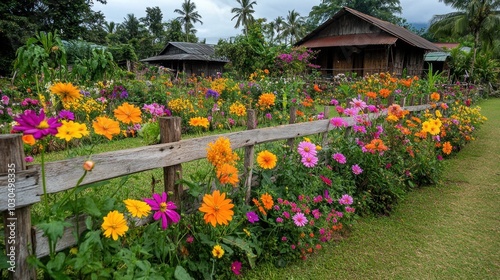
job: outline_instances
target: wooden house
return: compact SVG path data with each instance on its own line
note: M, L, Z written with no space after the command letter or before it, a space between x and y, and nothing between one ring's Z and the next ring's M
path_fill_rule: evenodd
M194 75L198 76L202 75L209 76L215 76L223 70L224 66L228 61L225 59L216 57L215 54L214 45L206 44L182 42L169 42L165 47L158 55L141 60L141 61L166 67L176 72L183 72L189 75Z
M318 52L315 64L320 66L319 70L325 75L332 76L341 73L355 73L359 76L376 73L385 72L393 73L399 76L405 73L411 76L420 76L424 69L424 55L431 51L440 51L441 49L434 44L404 28L365 14L347 7L344 7L332 17L303 38L294 46L304 46Z

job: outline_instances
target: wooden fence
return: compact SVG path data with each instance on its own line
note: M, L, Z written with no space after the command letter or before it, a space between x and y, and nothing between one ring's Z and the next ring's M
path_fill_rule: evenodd
M160 118L160 144L91 155L95 165L94 169L88 173L80 185L84 185L157 168L163 168L165 190L173 193L173 200L179 205L182 187L176 183L182 176L181 164L206 157L206 146L222 136L230 140L232 149L245 148L244 169L246 195L250 196L251 186L251 178L255 145L280 140L288 140L292 144L294 138L317 134L324 135L333 128L328 119L257 129L254 110L248 110L248 130L183 140L181 140L181 119L177 117ZM28 267L26 260L29 255L40 257L47 256L49 252L48 241L41 230L34 228L31 223L30 206L41 201L43 194L41 180L41 165L25 166L23 144L20 134L5 134L0 136L0 212L4 213L4 220L6 253L16 271L9 273L11 279L36 279L35 270ZM45 163L46 193L51 194L73 189L84 172L82 166L88 157L78 157L70 159ZM57 244L56 251L60 251L76 244L71 228L68 228ZM430 104L404 107L408 111L419 111L428 109ZM85 227L83 219L77 221L73 219L70 223L80 223L78 228L83 231ZM345 117L349 127L356 123L353 118ZM374 119L386 113L369 114L369 118ZM294 114L292 110L290 122L294 122ZM328 116L329 107L325 107L325 115ZM420 104L427 101L421 99ZM413 105L413 98L409 105ZM404 106L404 99L400 104Z

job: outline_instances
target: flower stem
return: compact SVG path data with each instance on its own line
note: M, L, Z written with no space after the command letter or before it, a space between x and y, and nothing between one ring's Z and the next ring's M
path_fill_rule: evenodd
M45 210L48 211L49 209L47 193L46 184L45 166L45 162L44 153L45 145L42 145L41 156L41 169L42 181L42 185L43 189L44 197Z

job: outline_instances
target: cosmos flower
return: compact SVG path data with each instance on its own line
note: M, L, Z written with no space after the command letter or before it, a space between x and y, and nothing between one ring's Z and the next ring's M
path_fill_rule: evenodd
M57 128L61 125L55 117L47 118L43 110L41 110L38 116L34 111L30 110L26 110L24 113L14 119L18 124L12 128L16 131L23 132L24 135L32 135L36 140L41 139L48 135L57 135Z
M113 112L116 119L126 124L128 124L141 123L142 119L141 118L141 112L140 108L137 107L128 103L129 102L125 102L114 110Z
M216 168L217 177L219 180L221 184L229 184L233 186L235 186L239 183L238 170L235 166L226 163Z
M97 117L93 122L93 124L94 132L99 135L103 135L104 136L110 140L112 139L113 135L117 135L120 134L120 129L119 124L118 122L107 117Z
M154 220L162 219L161 225L164 230L168 227L168 224L173 223L178 223L181 217L175 210L177 207L173 201L167 201L168 196L164 191L161 196L158 194L153 194L153 199L143 199L151 208L151 210L156 211L153 216Z
M224 193L221 194L219 190L215 190L212 194L205 194L202 204L198 211L204 212L204 219L206 223L211 223L214 228L217 224L222 225L228 225L228 222L232 220L232 217L234 213L232 209L235 205L231 203L231 199L225 199L226 194Z

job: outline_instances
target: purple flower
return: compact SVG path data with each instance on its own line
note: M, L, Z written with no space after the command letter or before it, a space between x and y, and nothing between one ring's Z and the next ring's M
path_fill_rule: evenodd
M33 110L27 110L18 117L14 119L18 124L12 128L15 130L21 132L26 135L33 135L34 138L38 140L48 135L53 135L57 134L57 128L63 124L57 122L57 118L47 118L43 110L41 110L38 116Z
M318 158L315 156L309 155L303 156L301 161L304 166L310 168L315 167L318 162Z
M166 229L169 223L178 223L181 217L175 210L177 207L173 201L167 201L167 195L164 191L161 196L158 194L153 194L153 199L144 199L145 202L148 203L153 211L156 211L153 216L154 220L162 219L162 229Z
M352 165L352 172L356 175L358 175L362 173L363 171L359 165L355 164L356 165Z
M377 113L378 111L377 107L374 105L368 105L368 107L367 107L370 112L373 113Z
M350 213L354 213L355 212L355 208L353 208L348 206L346 207L345 208L346 212Z
M276 220L277 223L282 223L283 222L283 218L279 217L277 217Z
M367 132L365 126L361 126L355 125L354 127L353 125L353 130L354 132L358 132L364 134Z
M332 155L332 158L336 161L341 164L345 164L346 162L346 157L341 153L336 153Z
M25 158L25 162L30 163L34 161L32 160L34 160L32 156L26 156Z
M336 106L340 103L335 99L331 99L329 103L331 105Z
M253 224L254 223L259 221L258 215L254 212L250 211L252 212L247 212L246 215L249 222Z
M272 120L272 116L271 113L266 113L265 116L266 119L271 120Z
M347 123L343 118L339 117L335 117L331 119L330 120L330 124L336 128L345 127L347 126Z
M232 272L236 275L240 275L241 273L242 263L238 261L234 261L231 265L231 268Z
M292 218L296 226L300 227L305 226L308 222L307 218L305 216L302 212L298 212Z
M286 211L285 211L281 214L287 219L291 218L290 217L290 214Z
M3 104L6 105L10 104L9 103L9 99L10 100L8 96L4 95L2 95L1 99Z
M310 142L306 141L301 141L303 142L300 142L297 149L299 154L303 157L308 156L316 156L317 152L316 149L316 145Z
M60 119L69 120L74 120L75 118L74 113L70 112L72 111L66 110L61 110L58 115Z
M206 97L207 99L211 97L214 97L212 98L216 99L221 95L218 92L212 89L208 89L205 95L205 99Z
M351 205L353 202L353 198L347 194L344 194L339 200L339 204L344 205Z

